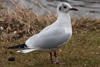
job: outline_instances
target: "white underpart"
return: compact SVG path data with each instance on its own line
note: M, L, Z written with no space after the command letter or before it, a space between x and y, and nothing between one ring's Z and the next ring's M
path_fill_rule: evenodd
M72 29L71 20L69 14L70 13L64 13L60 12L57 8L58 17L56 21L52 24L46 27L39 33L31 37L27 40L25 44L27 45L29 49L20 50L17 52L28 53L29 52L38 50L43 51L50 51L58 49L60 47L61 47L67 43L71 37L72 33ZM57 61L58 61L57 57L56 60ZM59 9L59 4L58 7Z

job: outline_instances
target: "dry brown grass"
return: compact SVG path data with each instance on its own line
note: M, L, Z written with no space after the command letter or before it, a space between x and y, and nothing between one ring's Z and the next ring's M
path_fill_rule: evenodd
M38 15L32 11L28 9L23 9L21 8L16 10L11 14L6 14L0 15L0 27L1 25L4 29L0 31L0 35L1 41L8 41L19 40L21 38L27 38L35 34L40 32L43 28L49 25L55 21L57 17L57 14L53 14L44 16L42 15ZM80 30L88 31L86 32L91 31L98 29L100 29L100 23L99 25L100 20L98 19L94 19L86 17L82 17L84 18L80 18L78 19L72 18L72 23L74 32L72 33L78 33L82 31Z
M15 2L11 0L15 5L18 9L17 9L12 12L12 14L10 14L9 15L9 10L13 10L10 8L8 10L6 9L4 10L8 11L8 13L1 14L0 17L0 26L4 28L3 29L0 33L1 35L1 37L0 37L2 41L9 41L16 40L22 38L26 38L32 35L37 33L46 26L49 25L56 20L56 14L51 14L46 16L40 15L36 15L38 14L34 13L34 11L28 9L30 8L27 8L26 4L24 4L23 0L22 2L26 7L25 9L22 5L22 7L18 7L18 6Z
M57 17L57 14L55 13L52 14L41 5L38 1L34 1L37 5L49 12L49 15L39 15L35 13L33 12L35 11L29 10L29 9L25 3L24 4L23 0L21 0L22 4L19 8L18 3L17 5L16 1L11 0L11 2L15 5L16 9L17 10L12 10L11 8L7 7L3 10L4 11L0 13L0 27L3 27L3 30L0 30L0 40L3 41L10 41L19 40L21 38L27 38L35 34L40 32L43 28L49 25L55 21ZM99 19L95 19L89 18L85 16L85 17L77 19L73 18L72 17L72 22L74 33L77 33L81 31L82 30L87 31L91 30L91 31L96 29L100 29L100 23L99 25L100 20ZM6 11L7 11L6 13L2 13ZM9 12L12 11L12 13Z

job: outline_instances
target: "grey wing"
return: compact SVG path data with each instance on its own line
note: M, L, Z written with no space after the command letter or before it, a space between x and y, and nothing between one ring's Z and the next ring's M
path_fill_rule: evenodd
M44 38L40 38L42 39L38 42L37 47L43 48L47 49L56 48L63 45L63 43L67 42L69 40L70 36L70 34L60 34L62 35L57 35L47 38L48 37ZM40 46L40 44L41 44L41 45Z
M70 37L71 36L69 32L68 33L66 32L65 31L63 28L52 28L48 30L48 31L40 33L34 36L33 36L26 41L26 45L27 44L29 48L43 48L47 49L56 48L62 45L63 43L68 41Z

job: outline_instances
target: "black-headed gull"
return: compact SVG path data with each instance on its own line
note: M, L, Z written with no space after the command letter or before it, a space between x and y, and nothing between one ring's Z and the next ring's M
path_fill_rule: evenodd
M56 21L52 24L46 27L39 33L35 35L34 35L28 39L25 43L17 46L8 47L8 49L21 49L16 52L18 52L27 53L33 51L45 51L50 52L51 63L55 64L59 64L58 59L56 55L56 49L57 49L63 46L68 42L72 35L72 30L71 19L69 15L69 11L73 10L75 11L79 11L75 8L72 8L68 3L64 2L60 3L57 7L57 11L58 17ZM52 57L52 52L54 52L54 55L56 59L56 62L53 62Z

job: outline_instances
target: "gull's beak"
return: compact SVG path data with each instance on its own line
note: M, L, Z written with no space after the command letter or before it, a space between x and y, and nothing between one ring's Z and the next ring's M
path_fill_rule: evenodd
M78 11L78 9L74 8L70 8L70 10Z

